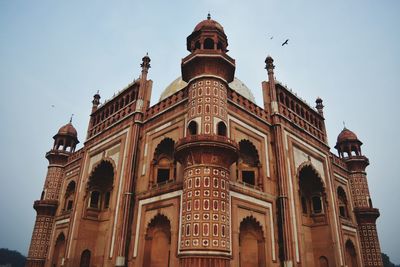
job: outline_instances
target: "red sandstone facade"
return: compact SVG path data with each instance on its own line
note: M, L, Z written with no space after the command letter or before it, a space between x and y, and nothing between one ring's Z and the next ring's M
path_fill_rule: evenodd
M100 94L94 96L91 116L84 146L76 152L77 134L71 122L61 128L54 138L54 147L46 155L49 166L41 198L33 204L37 214L26 266L156 266L245 266L382 266L379 243L375 223L380 211L372 207L365 170L369 162L361 152L361 143L353 132L345 128L338 137L336 147L339 157L330 152L325 129L322 100L317 98L315 110L274 79L274 66L272 57L266 58L267 80L262 83L264 107L257 106L251 93L235 76L235 60L227 55L227 38L221 25L209 17L197 25L187 39L187 48L190 54L182 60L182 79L178 79L167 88L157 104L150 106L152 82L146 78L151 63L148 56L143 57L141 76L112 99L100 105Z

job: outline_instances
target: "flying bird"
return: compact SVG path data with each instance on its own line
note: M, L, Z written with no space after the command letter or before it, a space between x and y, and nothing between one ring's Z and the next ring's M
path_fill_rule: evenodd
M271 40L275 37L271 36L270 39Z
M290 39L286 39L284 43L282 43L282 46L287 45L289 40Z

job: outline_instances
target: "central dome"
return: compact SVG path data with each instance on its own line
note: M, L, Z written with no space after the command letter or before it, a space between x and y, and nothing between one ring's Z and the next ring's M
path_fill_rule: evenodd
M236 92L252 102L255 103L255 99L249 88L241 81L237 78L235 77L233 81L229 83L229 87ZM162 93L160 97L159 101L161 101L181 90L187 86L187 82L183 81L181 76L177 78L168 86L166 88Z

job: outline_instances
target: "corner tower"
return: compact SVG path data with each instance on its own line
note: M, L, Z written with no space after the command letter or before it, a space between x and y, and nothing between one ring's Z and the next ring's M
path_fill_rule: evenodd
M363 263L363 266L383 266L380 247L378 237L376 226L376 220L380 214L378 209L373 208L367 181L366 168L369 164L368 158L363 155L361 151L362 142L357 137L355 133L346 128L344 128L338 137L335 147L338 151L340 157L346 162L349 172L350 172L349 179L354 210L358 226L358 232L361 243L361 251Z
M49 162L48 169L43 190L40 199L35 201L33 206L37 213L30 246L26 263L26 267L38 267L45 266L45 261L50 245L50 240L54 222L54 218L60 199L60 191L64 174L64 167L68 159L69 155L75 151L76 146L79 142L77 136L77 132L70 121L69 123L61 127L58 132L53 138L54 142L53 148L45 154Z
M175 155L177 159L184 167L184 180L182 206L182 215L180 219L179 257L182 266L228 266L232 253L230 217L229 167L237 158L238 149L237 144L228 138L227 121L228 116L227 107L227 93L228 83L233 82L235 69L235 61L226 54L228 43L222 26L208 15L207 19L199 23L187 40L187 48L191 53L182 60L182 79L188 83L188 101L186 115L186 125L185 136L178 141L175 147Z

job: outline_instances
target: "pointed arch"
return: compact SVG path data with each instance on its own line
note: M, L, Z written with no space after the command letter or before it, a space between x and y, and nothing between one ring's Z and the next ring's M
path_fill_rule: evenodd
M261 224L252 216L247 216L241 221L239 229L239 256L240 266L255 267L262 267L266 265L265 252L265 241Z
M342 186L338 186L337 191L337 196L339 205L339 216L343 217L344 218L349 218L348 205L348 201L346 193Z
M175 141L170 138L164 138L157 146L154 152L152 164L153 165L152 169L153 175L152 174L153 179L150 183L150 187L154 184L163 184L173 180L176 175L176 162L174 156L174 151Z
M64 196L64 211L68 212L72 210L73 206L74 197L75 197L76 186L76 182L73 180L68 183Z
M262 178L260 177L261 169L259 154L257 149L252 142L246 139L244 139L239 142L239 156L237 165L238 167L238 175L239 181L243 182L246 185L262 188Z
M116 170L114 161L112 159L106 158L97 163L93 168L88 180L87 189L90 194L88 205L89 208L101 210L109 208L111 196L114 184L115 169Z
M170 257L171 237L171 224L169 219L164 215L159 213L154 216L147 226L145 238L144 253L143 262L143 266L158 267L165 267L169 266Z
M91 251L89 249L85 249L81 254L80 265L80 267L90 267L91 257Z
M54 266L57 267L62 266L64 256L65 252L65 248L66 240L65 236L63 232L61 232L58 236L55 243L54 247L54 251L52 257L52 265L50 266Z
M305 162L299 166L298 171L298 184L301 204L303 215L321 214L324 213L324 200L326 200L325 186L323 180L318 172L310 162Z
M353 243L350 239L348 239L345 244L345 254L346 262L348 267L358 267L357 255L355 247Z

